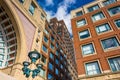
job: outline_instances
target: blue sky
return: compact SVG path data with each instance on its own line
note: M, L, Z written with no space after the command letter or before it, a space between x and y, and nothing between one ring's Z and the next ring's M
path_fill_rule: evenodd
M71 20L70 11L80 7L90 2L95 1L93 0L37 0L40 5L46 12L48 16L48 18L58 17L57 18L58 20L62 20L63 19L71 35L72 35L71 25L70 18Z

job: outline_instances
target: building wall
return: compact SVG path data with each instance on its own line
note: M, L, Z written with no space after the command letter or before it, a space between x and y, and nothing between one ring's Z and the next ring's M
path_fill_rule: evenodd
M17 48L16 52L14 56L14 59L12 58L14 62L10 65L4 66L4 68L0 69L0 71L17 79L18 80L29 80L33 79L31 77L27 79L25 76L24 74L23 76L23 70L22 72L23 64L22 66L23 61L30 61L30 59L28 57L28 53L29 51L38 50L36 51L40 52L40 46L35 46L39 44L37 43L39 42L40 45L41 43L39 41L42 39L40 36L42 36L41 30L42 32L45 26L46 15L44 11L42 9L36 2L37 1L30 0L26 0L24 1L26 2L22 3L18 0L0 0L0 7L2 7L6 10L2 13L0 13L0 23L2 19L1 15L2 16L5 13L7 13L8 17L10 20L14 29L16 35L17 43ZM29 7L32 1L32 4L33 2L35 6L35 10L33 15L32 16L29 12ZM43 79L40 75L34 79L36 80L40 79L41 80L45 79L45 76ZM10 54L6 52L5 54L7 55ZM40 40L37 42L36 41L38 39ZM41 17L41 15L42 13L43 17ZM6 59L7 61L7 58Z
M102 45L101 44L101 40L109 38L113 36L117 37L118 43L120 40L120 32L119 28L117 28L114 22L114 20L120 19L120 13L117 14L113 16L110 16L109 12L108 14L108 9L111 8L115 6L120 6L120 2L119 1L115 3L111 4L107 6L103 6L102 1L106 1L104 0L98 0L86 5L81 8L74 10L71 13L72 17L73 17L71 21L72 23L73 38L74 42L74 47L76 52L76 56L77 68L79 78L84 80L85 79L92 80L93 78L97 80L107 79L117 78L120 73L114 74L111 69L108 62L108 58L118 56L120 56L119 50L120 52L120 48L118 45L118 47L107 50L104 50ZM101 74L103 74L103 76L99 75L89 76L86 74L85 63L92 62L94 61L98 61L99 67L100 65ZM93 44L93 46L95 50L95 53L93 54L88 55L84 56L82 54L82 50L81 46L84 44L87 44L92 42ZM105 23L108 23L110 25L111 29L110 31L105 32L98 35L96 32L96 26L98 26ZM91 18L92 15L102 11L104 13L105 17L104 19L93 22ZM80 39L78 34L79 34L80 31L84 31L85 30L88 29L90 34L90 37L85 39ZM86 25L79 27L77 27L76 22L81 19L85 19L87 21ZM95 10L91 12L88 12L87 8L96 4L97 4L100 6L100 9ZM84 14L80 16L77 17L75 13L79 11L83 11ZM112 73L110 74L105 74L107 73ZM108 78L107 77L107 76L111 76ZM112 76L113 75L115 76Z

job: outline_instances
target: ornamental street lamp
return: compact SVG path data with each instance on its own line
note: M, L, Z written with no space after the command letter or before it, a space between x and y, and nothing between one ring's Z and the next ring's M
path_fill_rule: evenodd
M37 76L40 72L40 71L43 66L42 64L36 64L36 62L41 56L39 52L35 51L31 51L31 53L30 51L28 55L31 61L32 62L24 61L23 64L24 67L22 69L24 75L28 78L29 77L31 72L32 72L32 78L36 78L34 77ZM29 67L32 63L33 64L36 66L36 69L31 70Z

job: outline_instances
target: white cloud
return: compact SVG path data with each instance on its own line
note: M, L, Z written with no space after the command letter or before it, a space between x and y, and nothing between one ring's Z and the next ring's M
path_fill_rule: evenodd
M54 5L53 0L46 0L46 6Z
M71 23L70 19L71 20L70 12L69 14L67 10L71 5L72 4L73 4L77 1L75 0L64 0L64 1L58 4L59 5L57 9L57 11L53 16L53 12L51 11L46 11L48 15L51 15L51 19L53 17L57 17L58 20L64 20L65 23L67 27L69 32L71 33L69 34L72 34Z

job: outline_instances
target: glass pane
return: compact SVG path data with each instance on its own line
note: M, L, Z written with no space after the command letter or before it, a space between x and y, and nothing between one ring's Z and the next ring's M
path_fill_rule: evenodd
M47 53L47 47L43 45L42 47L43 51Z
M109 9L108 10L110 14L110 15L114 15L115 14L120 13L120 6L116 6L118 7L114 7Z
M80 16L83 15L82 11L80 11L76 13L76 16Z
M45 37L44 35L44 40L47 44L48 40L46 36Z
M114 57L116 58L112 58L108 59L110 64L111 69L113 70L111 71L120 71L120 57Z
M97 5L95 5L91 7L88 8L88 11L91 12L95 10L99 9L98 3Z
M100 12L92 16L93 21L102 20L100 19L104 18L104 16L102 12Z
M53 77L53 75L49 73L48 75L48 79L52 79Z
M21 2L19 3L24 3L25 0L18 0Z
M53 59L54 59L54 56L52 52L50 54L50 58Z
M83 55L93 54L94 53L94 49L92 43L85 45L82 46L82 49Z
M78 27L83 26L87 23L86 22L84 18L83 20L81 20L77 21L77 25Z
M4 59L4 55L0 55L0 60L3 60Z
M4 51L5 53L4 48L0 48L0 53L4 53Z
M49 69L52 70L53 70L53 64L49 63Z
M33 3L32 2L29 8L29 12L33 15L35 10L35 7Z
M108 23L101 25L96 27L97 34L98 33L100 33L105 32L111 30L111 29Z
M115 20L115 22L116 26L120 28L120 18L119 20Z
M41 68L40 73L41 76L44 77L45 77L45 70Z
M89 63L86 63L86 69L87 75L89 75L100 74L101 72L97 61Z
M115 2L117 1L115 0L107 0L103 2L104 6L106 6Z
M111 38L107 38L109 39L102 40L102 44L104 48L105 49L106 49L119 46L119 44L116 38L117 37L113 37Z
M0 66L2 66L2 61L0 61Z
M83 39L89 37L90 35L88 30L86 30L79 33L81 39Z

